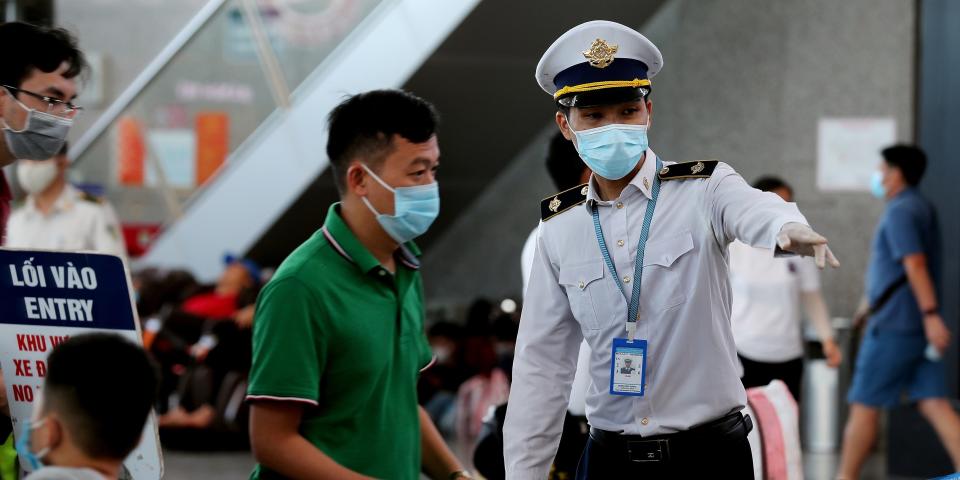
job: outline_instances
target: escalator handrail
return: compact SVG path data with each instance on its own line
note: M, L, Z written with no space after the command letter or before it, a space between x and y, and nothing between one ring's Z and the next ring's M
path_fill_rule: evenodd
M76 142L72 144L68 154L69 158L75 161L81 159L86 150L118 119L131 103L138 96L187 44L214 16L226 4L228 0L209 0L206 4L200 9L160 52L94 122L91 126Z

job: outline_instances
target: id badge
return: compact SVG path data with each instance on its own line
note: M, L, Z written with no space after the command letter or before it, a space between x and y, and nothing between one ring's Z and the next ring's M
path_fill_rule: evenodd
M647 352L647 340L636 340L630 341L624 338L616 338L613 342L611 369L610 394L614 395L635 396L643 396L645 392L645 376Z

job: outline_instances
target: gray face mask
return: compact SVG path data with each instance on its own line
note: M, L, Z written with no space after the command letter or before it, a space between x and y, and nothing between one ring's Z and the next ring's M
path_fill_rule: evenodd
M57 154L64 144L67 135L73 123L72 119L64 118L29 108L14 98L14 100L27 111L27 117L24 128L20 130L14 130L5 124L3 130L7 147L16 159L46 160Z

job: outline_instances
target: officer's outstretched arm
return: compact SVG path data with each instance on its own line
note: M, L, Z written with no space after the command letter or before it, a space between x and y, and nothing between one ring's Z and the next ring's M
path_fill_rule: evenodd
M822 268L828 263L835 267L839 264L827 245L827 240L809 227L807 221L797 208L795 203L787 203L774 193L760 191L751 187L727 164L719 163L707 183L704 201L711 216L711 220L718 243L725 246L735 239L750 245L775 250L779 248L785 251L816 258L817 265Z
M582 339L581 330L571 312L566 294L558 281L558 268L551 263L549 250L543 238L541 227L529 285L526 291L514 358L512 383L504 427L504 458L507 479L546 478L558 448L564 417L576 368L579 346Z

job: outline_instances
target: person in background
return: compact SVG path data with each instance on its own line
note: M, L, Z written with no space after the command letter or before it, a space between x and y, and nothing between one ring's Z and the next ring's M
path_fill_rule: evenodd
M76 39L65 29L42 27L20 22L0 23L0 44L6 48L0 66L0 126L4 132L0 137L0 169L18 159L47 159L53 157L61 148L80 108L72 103L77 95L77 78L87 67L83 54L78 48ZM9 205L12 195L2 170L0 170L0 245L4 243L6 222L9 212Z
M418 406L416 385L419 372L430 364L433 356L424 331L424 300L418 247L411 241L426 232L439 213L440 201L436 175L440 154L437 137L438 116L432 104L403 90L377 90L348 97L330 112L327 152L341 201L330 206L323 226L284 261L258 298L253 326L253 359L247 399L251 402L250 434L257 465L251 478L358 479L371 477L410 480L420 479L421 470L437 480L458 480L471 478L445 444L424 409Z
M238 300L245 290L255 288L260 283L261 273L259 265L252 260L228 253L224 257L223 261L225 268L213 290L193 295L184 301L181 308L184 312L201 317L216 319L236 318L239 309ZM247 307L252 315L252 307ZM248 326L249 322L241 322Z
M871 187L873 195L885 201L886 206L874 234L866 277L866 294L855 316L855 324L867 323L848 397L850 412L845 430L838 479L853 480L859 477L859 472L875 441L881 409L897 406L904 390L934 428L953 462L954 470L960 470L960 418L950 405L945 379L945 367L941 357L951 343L950 333L941 316L938 289L940 279L941 251L939 227L935 209L917 188L926 170L926 154L916 146L896 145L882 150L883 160L873 178Z
M455 433L455 395L460 386L469 376L463 364L463 327L445 320L432 325L428 330L427 335L435 363L423 372L418 381L418 400L442 434L447 438L451 438Z
M126 250L117 217L111 205L101 198L95 197L76 188L67 181L67 174L70 164L67 154L67 144L50 160L21 160L17 165L16 172L17 180L27 195L24 203L11 214L8 225L7 247L67 251L89 251L111 254L126 258Z
M837 367L841 360L841 353L834 339L829 313L820 290L819 272L812 259L800 257L775 257L769 249L753 247L736 240L729 247L730 279L733 297L731 318L733 334L743 371L742 381L745 388L765 386L775 379L784 381L794 398L800 402L804 347L801 318L801 305L818 333L828 365ZM762 177L752 185L762 191L775 193L788 202L793 202L793 190L785 181L774 177Z
M117 335L98 333L73 336L53 349L47 361L48 368L41 395L32 419L23 424L23 434L17 438L17 451L34 472L25 477L29 480L89 480L118 479L124 470L122 461L139 445L148 416L156 397L157 377L155 369L143 349Z
M155 333L161 340L152 351L162 366L162 394L172 393L170 387L177 386L177 403L157 417L160 429L205 429L213 426L222 412L216 411L216 403L223 381L230 372L248 372L250 367L251 330L256 296L259 292L261 269L253 260L228 253L224 257L224 271L212 289L189 296L178 309L167 316L161 327L148 321L145 329L148 333ZM177 373L183 369L184 354L189 355L191 367L185 371L188 381L184 383L183 374ZM175 346L180 348L172 352L167 349ZM195 393L187 396L182 390Z

